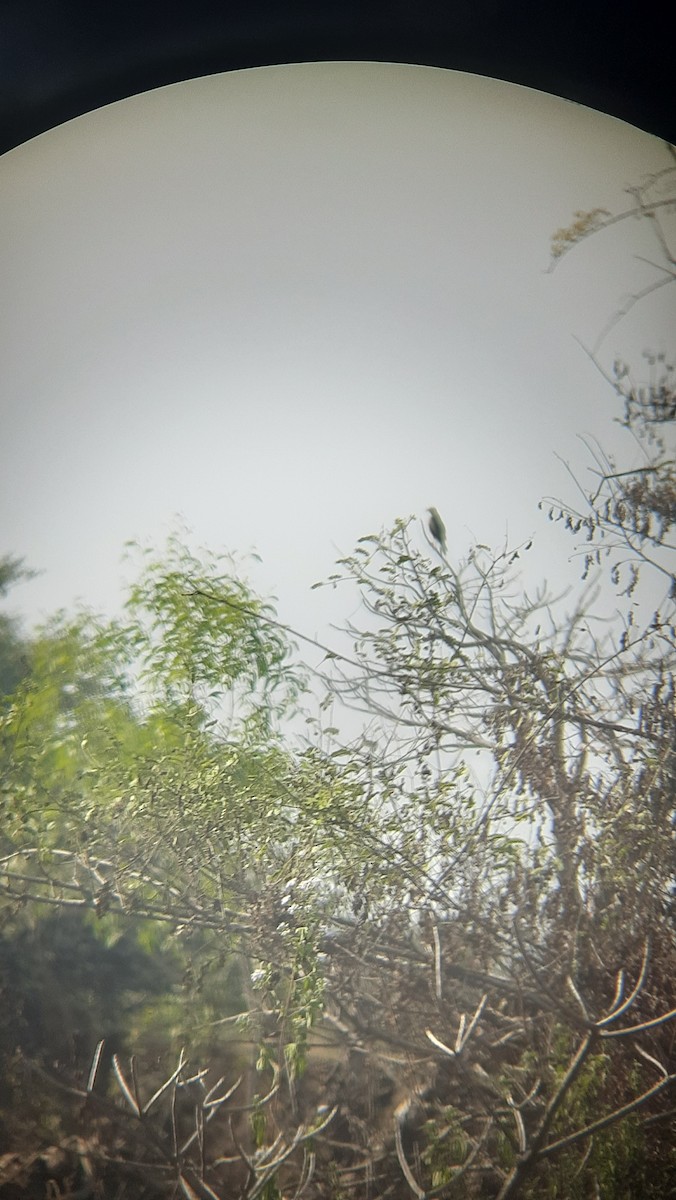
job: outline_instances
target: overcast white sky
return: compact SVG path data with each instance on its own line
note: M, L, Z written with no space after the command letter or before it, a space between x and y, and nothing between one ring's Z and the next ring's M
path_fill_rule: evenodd
M2 431L0 450L1 553L18 553L45 574L15 595L31 618L79 598L110 611L118 602L123 542L134 537L162 543L179 512L200 544L263 557L252 581L279 596L281 617L310 633L323 629L326 595L308 590L358 538L435 503L447 523L451 555L464 555L472 541L518 540L536 532L537 566L550 575L563 545L535 508L542 494L571 492L557 452L584 470L579 433L608 434L615 411L611 394L571 335L591 343L622 295L649 276L632 255L653 252L644 223L626 224L584 244L547 275L550 235L578 209L622 207L624 188L667 162L661 142L610 117L513 85L435 69L379 64L315 64L230 73L161 89L81 117L9 153L0 160ZM675 316L661 300L612 333L606 356L666 346Z

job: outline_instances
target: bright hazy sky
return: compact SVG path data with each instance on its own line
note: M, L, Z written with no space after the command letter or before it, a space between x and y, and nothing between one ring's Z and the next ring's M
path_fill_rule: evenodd
M623 189L668 162L661 142L614 119L563 100L500 82L431 68L341 63L274 67L215 76L153 91L81 117L7 154L0 161L1 348L3 400L0 458L1 553L18 553L45 573L14 596L31 618L81 598L109 611L117 605L123 543L132 537L162 543L179 513L199 544L263 557L250 576L260 590L278 595L281 617L308 632L322 631L330 596L308 590L358 538L435 504L446 521L451 556L464 555L472 542L516 541L536 533L537 566L555 574L550 558L570 550L535 507L543 494L573 494L556 452L585 472L579 433L608 435L616 410L610 392L572 336L591 344L624 293L653 277L634 254L655 255L644 223L623 224L579 247L548 275L550 235L579 209L624 207ZM662 300L615 330L604 348L607 357L666 346L674 315Z

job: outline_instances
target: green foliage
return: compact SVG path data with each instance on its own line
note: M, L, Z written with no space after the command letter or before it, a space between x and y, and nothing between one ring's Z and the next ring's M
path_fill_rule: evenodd
M29 646L21 631L20 622L8 613L0 613L0 707L3 707L4 698L12 694L30 670ZM23 580L28 580L36 574L24 566L22 559L7 555L0 558L0 598L6 596L11 589Z
M453 1171L464 1164L471 1147L462 1125L463 1113L448 1105L439 1117L428 1122L425 1130L427 1144L422 1156L423 1161L429 1170L433 1188L440 1188L451 1182Z
M215 559L201 565L179 544L172 540L166 561L147 561L140 581L131 588L127 622L103 621L85 613L73 621L60 614L37 634L31 646L31 672L2 717L2 733L12 765L5 798L4 827L51 845L66 824L91 846L102 823L104 842L114 829L124 841L127 823L181 819L187 835L192 820L205 831L223 821L227 803L227 824L241 829L256 822L250 807L252 782L277 778L283 757L275 748L271 722L297 700L300 683L286 663L290 652L285 638L262 617L264 608L240 582L226 578ZM274 788L269 782L258 804L267 802Z
M402 519L389 533L364 539L341 567L362 590L368 616L349 661L333 655L329 696L367 709L370 724L346 746L335 728L302 749L284 731L305 686L277 617L219 557L195 555L174 538L161 559L147 550L121 619L57 614L28 643L28 663L0 712L3 777L0 886L12 985L8 1002L29 1057L81 1072L101 1033L114 1048L140 1047L156 1088L157 1063L184 1046L251 1074L258 1056L253 1107L242 1105L250 1151L261 1165L279 1139L285 1170L256 1176L255 1194L277 1197L316 1167L331 1195L354 1194L351 1174L368 1164L383 1195L409 1170L424 1190L516 1178L548 1104L562 1098L541 1145L577 1132L646 1085L627 1072L621 1055L592 1054L568 1087L569 1060L586 1025L609 1005L616 972L649 922L659 929L659 904L669 872L658 860L669 834L663 801L670 684L624 645L615 650L590 636L583 606L566 615L544 593L531 600L521 593L514 551L493 555L480 546L460 565L433 562L416 545L413 523ZM584 1138L524 1172L520 1194L584 1200L597 1185L613 1200L631 1195L622 1180L647 1180L648 1144L637 1118L599 1132L586 1159ZM335 1108L343 1124L334 1141L348 1165L332 1172L315 1127L331 1105L312 1093L324 1053L351 1094ZM363 1070L386 1108L385 1132L376 1129L375 1103L364 1100ZM18 1077L6 1025L0 1034L12 1090ZM665 931L660 968L667 979L674 950ZM636 803L636 780L645 782L651 816ZM43 1005L50 979L60 988L58 1005ZM31 963L25 986L16 982L21 958ZM42 958L31 951L51 936ZM626 723L640 706L636 730Z
M290 643L274 615L274 608L254 597L247 585L234 575L229 560L206 552L199 559L173 535L161 560L148 549L141 551L145 566L140 578L130 589L126 608L130 621L124 632L137 657L139 679L147 690L147 704L165 711L184 712L203 724L212 718L219 702L229 697L233 706L232 721L250 732L269 733L272 719L288 712L302 691L303 681L292 667Z
M198 1018L203 1026L243 1006L241 971L232 955L238 937L228 930L227 906L240 903L289 854L285 844L293 833L293 765L273 730L273 723L296 703L302 684L288 664L290 650L284 634L264 614L272 613L239 581L228 577L215 557L200 564L174 539L163 562L147 555L142 578L131 590L126 620L104 620L84 612L72 619L61 612L37 632L30 643L30 670L17 681L0 718L3 764L0 825L4 863L0 870L13 946L25 936L12 924L17 905L40 930L39 904L80 904L97 916L85 939L53 915L64 942L63 964L82 954L94 975L89 983L78 976L74 985L85 1007L100 988L112 998L100 957L117 953L111 944L106 950L107 922L133 919L137 935L166 990L165 960L178 956L183 961L184 997L169 1023L175 1039ZM127 1034L144 1034L176 1005L167 994L161 1003L119 1013ZM28 975L37 996L45 994L58 963L47 954L41 980ZM196 912L210 913L213 931L190 928ZM108 1021L93 1005L90 1024L105 1034ZM118 953L132 964L131 942L121 940ZM12 1013L23 1012L27 1001L17 994ZM184 1001L193 994L192 1022L188 1020Z

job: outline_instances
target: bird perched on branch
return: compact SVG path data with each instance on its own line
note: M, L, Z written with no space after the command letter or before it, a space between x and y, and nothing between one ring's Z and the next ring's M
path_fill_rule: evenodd
M433 538L439 545L441 551L445 554L447 549L446 538L446 531L445 526L436 508L431 506L427 511L430 515L428 525L431 534Z

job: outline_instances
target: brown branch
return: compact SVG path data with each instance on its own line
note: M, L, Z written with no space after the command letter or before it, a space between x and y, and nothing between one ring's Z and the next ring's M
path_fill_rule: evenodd
M548 1104L530 1145L525 1154L521 1155L498 1194L495 1200L505 1200L516 1195L526 1176L531 1173L537 1162L542 1156L542 1148L548 1132L569 1090L583 1067L595 1041L594 1031L589 1031L580 1044L571 1061L564 1077L556 1092Z
M539 1152L539 1159L545 1159L565 1148L606 1128L632 1113L668 1087L676 1084L676 1074L668 1076L653 1087L629 1103L605 1117L578 1131L550 1144Z
M395 1116L395 1146L398 1161L407 1183L414 1195L420 1200L425 1200L426 1194L425 1189L421 1188L412 1172L406 1159L403 1147L401 1132L400 1121Z
M673 206L674 202L674 197L663 200L659 200L646 204L640 203L618 214L612 215L588 228L570 242L553 260L545 273L552 273L559 262L563 258L581 242L589 237L631 217L643 216L650 217L655 211Z

